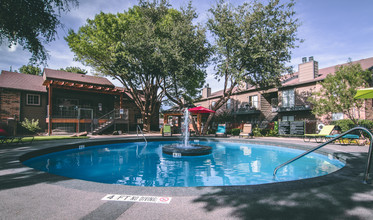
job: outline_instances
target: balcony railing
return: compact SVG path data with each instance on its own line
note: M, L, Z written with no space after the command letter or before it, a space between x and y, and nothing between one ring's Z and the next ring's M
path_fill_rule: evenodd
M277 112L283 112L300 111L307 111L312 110L312 109L311 105L296 105L298 106L286 107L280 106L278 107Z
M55 109L51 112L53 112L52 115L53 118L77 118L78 116L78 110L65 110L59 109Z
M241 114L256 114L260 113L260 109L259 111L256 107L252 106L246 106L244 107L243 107L236 109L232 111L232 114L240 115Z

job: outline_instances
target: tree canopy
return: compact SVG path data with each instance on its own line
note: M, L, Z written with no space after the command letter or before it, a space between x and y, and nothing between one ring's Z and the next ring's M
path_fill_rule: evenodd
M173 25L164 25L162 30L167 36L164 41L162 49L164 58L164 68L165 74L162 81L162 87L165 94L169 100L183 108L185 103L191 103L199 94L199 92L204 84L206 75L205 68L212 51L210 45L207 41L205 34L205 29L197 25L193 25L193 19L197 18L197 15L192 7L190 2L188 6L180 12L176 11L173 12Z
M45 62L47 58L47 52L43 44L55 40L56 30L61 24L59 20L60 12L69 11L70 6L75 6L78 4L77 0L51 0L47 1L41 0L0 0L0 44L7 42L9 47L18 44L22 46L24 50L28 50L32 54L30 61L34 62L39 61Z
M354 64L350 61L347 65L343 65L336 68L335 74L330 74L320 83L322 87L320 91L314 92L312 97L310 97L310 102L314 105L313 108L312 113L318 116L321 116L326 114L330 116L334 113L342 113L352 120L353 124L358 124L359 115L361 110L364 109L364 100L360 99L354 99L357 89L367 87L372 80L372 72L368 70L363 70L360 64Z
M255 1L236 7L229 3L227 3L223 0L219 0L214 7L209 10L212 15L207 24L208 28L212 33L214 38L215 54L215 78L223 80L224 84L223 93L222 97L213 105L213 110L217 110L227 102L232 94L234 88L241 83L247 83L258 88L264 88L279 85L281 74L291 71L286 65L291 60L291 49L295 48L297 42L301 41L296 35L299 23L295 17L294 4L293 0L285 4L281 4L279 0L270 0L267 5ZM214 115L212 113L205 124L203 133L206 133L208 125Z
M79 67L76 67L70 66L65 68L61 68L58 70L62 70L62 71L75 73L82 74L84 75L88 73L88 71Z
M75 53L76 59L93 68L97 72L110 76L120 81L126 89L135 103L142 113L145 131L150 129L150 123L158 112L161 101L165 94L176 103L189 94L197 93L195 89L202 86L205 73L202 69L209 53L204 32L199 26L193 25L192 21L196 16L189 3L188 9L179 11L170 7L166 0L150 2L140 1L139 5L116 15L101 13L95 16L94 20L87 20L87 24L79 28L78 32L70 31L66 39L71 49Z
M33 75L41 75L43 74L41 68L37 67L38 66L28 65L24 65L17 70L21 73Z

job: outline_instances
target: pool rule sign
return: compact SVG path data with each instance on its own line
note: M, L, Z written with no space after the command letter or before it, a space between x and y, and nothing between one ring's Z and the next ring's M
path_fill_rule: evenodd
M304 135L305 126L303 125L305 124L304 121L283 121L279 122L279 135Z
M136 202L141 202L154 203L165 204L169 204L172 198L171 197L167 197L149 196L131 195L123 195L109 194L100 200L113 201L117 201Z

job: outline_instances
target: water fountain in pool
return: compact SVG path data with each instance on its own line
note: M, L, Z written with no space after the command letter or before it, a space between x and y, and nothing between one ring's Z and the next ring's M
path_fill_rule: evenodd
M182 144L177 144L167 145L162 147L162 151L164 154L173 155L174 157L183 156L198 156L210 154L212 151L212 147L208 146L197 145L193 144L189 144L189 112L187 108L185 108L184 113L184 124L183 135L184 139Z

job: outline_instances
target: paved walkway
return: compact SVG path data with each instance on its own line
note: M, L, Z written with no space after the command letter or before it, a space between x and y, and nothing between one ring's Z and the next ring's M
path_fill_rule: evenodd
M322 177L306 180L281 183L250 186L216 187L190 187L186 188L174 187L139 187L104 184L66 178L37 171L22 165L19 160L20 156L37 149L42 149L65 144L86 142L88 140L66 140L62 141L35 142L31 145L0 146L0 219L215 219L351 219L373 219L373 184L362 184L368 147L354 146L328 145L325 150L347 160L346 167L335 173ZM106 194L118 194L159 196L172 197L170 204L139 203L131 202L105 201L101 200ZM282 138L256 138L246 142L263 143L270 143L278 145L309 148L317 145L313 143L305 144L300 139ZM117 137L92 137L88 142L108 139L113 140L137 138L125 136Z

